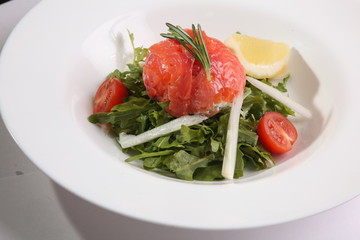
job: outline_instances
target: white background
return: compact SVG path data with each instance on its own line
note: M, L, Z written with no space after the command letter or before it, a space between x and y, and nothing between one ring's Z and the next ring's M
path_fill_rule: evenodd
M289 239L295 240L300 239L324 239L331 240L340 239L351 240L360 239L360 196L336 208L317 215L293 222L269 227L246 230L220 231L210 231L183 229L158 225L128 218L105 210L83 200L59 186L38 170L22 152L11 137L0 118L0 240L7 240L49 240L57 240L64 239L68 240L93 239L152 239L156 240L181 239L202 239L211 240L220 239L224 240L231 239L274 239L278 240ZM0 49L1 49L12 29L17 23L39 0L14 0L0 5Z

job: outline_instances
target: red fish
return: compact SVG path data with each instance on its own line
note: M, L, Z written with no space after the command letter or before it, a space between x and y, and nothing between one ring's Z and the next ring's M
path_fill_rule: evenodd
M212 116L219 111L219 104L224 103L231 103L236 95L244 89L246 80L245 77L245 71L238 59L222 42L214 38L209 37L203 32L202 32L209 56L211 65L210 68L211 81L207 79L205 71L202 66L178 41L169 39L162 41L151 46L143 68L143 78L149 97L161 102L165 101L169 101L169 105L167 111L172 115L176 117L192 114L199 114L208 116ZM191 30L185 30L191 35Z

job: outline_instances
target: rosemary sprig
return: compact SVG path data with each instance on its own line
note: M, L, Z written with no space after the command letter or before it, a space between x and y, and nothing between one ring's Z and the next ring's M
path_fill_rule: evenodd
M194 39L179 26L175 26L167 22L166 25L169 29L168 28L169 33L165 33L159 34L163 37L176 40L189 51L194 58L198 60L204 69L206 74L207 80L209 81L211 80L210 69L210 59L202 33L202 30L200 24L198 24L196 29L194 24L192 24L192 30L194 37Z

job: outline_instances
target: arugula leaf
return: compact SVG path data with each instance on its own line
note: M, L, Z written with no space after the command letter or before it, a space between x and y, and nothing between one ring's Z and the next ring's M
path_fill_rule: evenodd
M149 115L153 115L155 114L163 116L164 119L169 119L174 118L166 112L163 105L159 105L156 101L145 98L141 98L130 96L127 101L121 104L117 105L112 108L111 112L107 113L102 112L90 115L88 119L91 123L95 123L106 124L110 123L113 131L117 133L124 132L134 134L139 134L156 126L161 123L153 119L151 122Z
M276 87L275 85L275 88L282 92L287 92L287 90L286 85L289 79L290 79L290 75L287 75L287 76L283 78L282 82L278 83Z
M205 142L207 138L206 137L206 133L204 132L206 127L201 127L198 129L193 129L187 126L182 126L181 129L180 133L177 137L177 141L183 144L187 143L191 143L196 142L201 144Z
M245 163L243 157L244 155L242 151L241 152L238 146L236 158L236 163L234 173L234 177L235 179L239 178L243 176L244 172Z
M244 154L244 160L247 162L244 164L249 163L247 166L256 170L261 170L270 167L274 166L275 164L270 153L266 151L262 151L260 146L259 148L259 146L254 147L250 145L246 144L240 144L240 148L239 146L240 151Z
M215 153L219 151L219 150L223 151L222 144L221 142L216 140L212 138L210 138L210 141L211 151Z
M165 150L163 151L156 152L144 153L138 154L126 159L125 161L127 162L131 162L135 160L140 159L159 156L169 155L175 152L172 150Z
M135 39L133 33L128 31L134 53L133 62L126 65L129 70L121 72L117 69L108 75L107 78L114 77L120 80L125 86L128 90L131 96L142 97L147 97L146 89L143 83L142 76L143 70L142 65L145 61L146 56L148 53L148 49L143 47L135 47L134 42Z
M246 143L252 146L256 146L258 140L258 136L255 132L243 129L240 127L239 131L238 142Z
M224 179L221 173L222 165L221 163L216 163L218 164L209 165L206 167L202 167L197 169L194 174L193 177L194 180L205 181L211 181Z
M162 137L161 137L156 140L152 145L157 148L162 149L179 148L184 148L184 145L175 140L172 141L170 138L171 138L171 135L166 136Z
M176 173L176 176L182 179L189 180L193 180L193 175L196 169L200 167L206 167L210 161L214 159L214 155L209 155L202 158L197 157L186 152L182 150L181 150L176 153L173 156L170 162L169 166L170 170Z
M250 117L252 115L258 121L266 112L271 111L275 111L287 116L289 115L294 116L295 112L291 109L285 105L264 93L260 90L253 86L247 81L246 86L247 90L245 91L250 91L250 93L244 100L243 107L243 111L246 117ZM286 84L289 78L287 75L277 86L273 86L267 79L260 80L264 83L268 85L278 89L286 93Z
M135 39L133 32L132 34L128 29L128 32L130 39L134 54L133 61L132 65L131 63L130 65L139 67L141 62L144 62L145 60L145 58L148 52L148 49L141 46L142 47L135 47L135 43L134 45Z
M145 158L143 161L143 166L145 170L152 170L158 168L160 168L163 161L162 157L164 156L160 156L158 157L153 157Z

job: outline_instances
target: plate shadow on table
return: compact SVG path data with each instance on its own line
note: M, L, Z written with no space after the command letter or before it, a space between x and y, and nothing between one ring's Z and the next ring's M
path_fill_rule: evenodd
M205 235L209 240L222 238L224 231L211 231L211 235L208 235L209 231L203 230L197 230L183 229L175 227L165 226L147 222L135 219L112 212L91 203L71 193L55 183L53 183L53 187L65 214L82 237L87 240L96 240L100 239L107 240L124 239L128 240L135 239L174 239L202 239ZM231 231L234 233L238 233L242 236L241 232L237 231ZM251 234L251 232L246 234L247 235Z
M214 240L222 239L226 240L245 239L250 240L261 239L265 239L271 236L278 236L279 231L283 232L281 239L300 239L303 230L297 222L288 223L266 227L241 230L216 230L188 229L151 223L121 215L98 206L87 201L73 194L52 181L54 191L63 210L68 219L81 237L85 240L136 240L147 239L166 240L164 239L181 240L185 239L192 240L197 240L201 239Z

